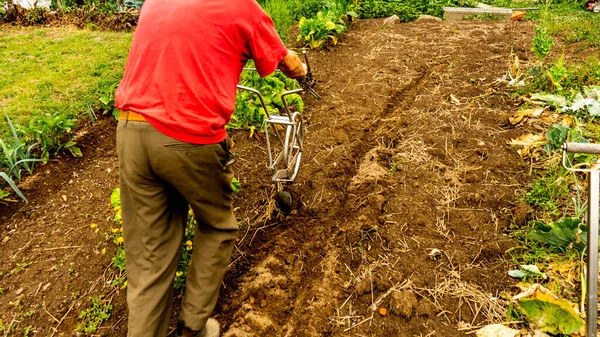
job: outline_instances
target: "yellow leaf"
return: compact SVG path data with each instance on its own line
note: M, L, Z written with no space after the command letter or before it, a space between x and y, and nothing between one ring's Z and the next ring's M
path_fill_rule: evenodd
M573 116L564 116L561 122L562 125L566 127L572 127L570 126L574 125L575 120Z
M90 225L90 229L91 227L92 229L97 227L97 224L93 223Z
M192 246L193 244L194 243L190 240L187 240L186 243L187 246Z
M539 108L535 109L527 109L516 112L513 116L513 117L509 118L509 121L511 125L515 125L521 122L526 117L535 117L539 116L543 113L544 109L545 108Z
M387 314L387 309L382 307L382 308L379 309L379 313L383 316L386 316Z
M126 288L128 284L128 281L126 280L123 285L120 289L122 290Z
M101 251L102 254L105 254L106 252L106 248L103 248Z
M536 146L540 146L546 144L546 140L544 135L535 135L530 133L525 135L524 135L512 140L508 142L509 145L526 146L532 147Z
M118 233L119 231L119 229L117 228L113 228L112 231L112 233Z
M117 237L117 242L118 244L122 244L124 242L124 238L123 237L119 237L118 239Z

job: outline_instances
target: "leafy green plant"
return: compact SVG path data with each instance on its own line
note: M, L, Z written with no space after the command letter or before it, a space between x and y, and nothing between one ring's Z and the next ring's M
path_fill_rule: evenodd
M553 86L554 91L562 92L563 88L562 83L567 79L569 74L568 70L565 66L564 55L555 63L549 67L547 71L548 77L551 82Z
M545 29L538 26L535 31L535 33L532 44L532 50L536 56L540 61L544 61L548 54L550 53L552 46L554 46L554 41L552 37Z
M298 82L288 78L284 75L278 72L266 77L262 78L255 71L247 71L242 74L242 78L240 84L256 89L260 91L270 114L278 114L283 107L283 103L281 99L281 95L284 91L294 89L299 87ZM235 109L230 122L226 127L230 129L248 129L252 130L262 128L266 115L258 97L253 93L239 89L236 101ZM286 101L289 106L294 106L297 111L302 112L304 105L302 99L298 94L286 96Z
M235 194L239 193L241 189L241 185L238 179L234 177L231 182L233 193L234 194Z
M2 166L8 171L7 176L14 177L18 180L21 180L21 173L23 169L30 175L33 171L34 163L42 161L41 159L33 158L32 150L37 144L28 145L21 141L12 122L6 113L6 111L3 111L11 132L11 137L7 137L5 140L0 139L0 144L4 157L0 159L0 169Z
M76 330L82 332L89 334L96 332L102 323L102 322L108 320L111 316L112 306L108 301L104 301L99 297L95 297L93 296L88 298L91 302L91 307L90 307L83 311L78 315L80 321L77 326Z
M76 125L76 120L68 117L67 114L58 112L53 114L46 114L42 116L36 116L31 119L28 125L19 128L20 133L29 138L39 146L41 153L41 158L45 161L49 160L50 156L53 156L63 150L68 150L74 156L79 157L83 156L81 150L77 147L75 142L69 140L71 131Z
M512 270L508 272L509 276L516 278L522 279L527 278L538 278L545 279L547 278L546 274L542 273L536 265L520 265L518 270Z
M338 36L346 30L345 24L341 18L337 17L336 12L330 11L324 13L320 11L314 18L308 19L304 17L300 20L298 26L300 30L300 34L297 40L303 40L306 45L313 49L325 47L327 44L336 45L338 41Z
M574 249L578 251L585 249L587 242L587 226L582 224L580 218L562 218L557 221L547 224L541 221L535 221L527 237L534 242L543 244L560 251L564 251L568 249Z

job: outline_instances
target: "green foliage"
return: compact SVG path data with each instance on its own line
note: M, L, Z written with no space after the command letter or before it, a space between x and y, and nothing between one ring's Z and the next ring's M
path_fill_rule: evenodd
M278 0L267 0L263 6L264 9L269 15L272 19L279 35L283 41L286 41L289 36L291 27L293 23L293 15L291 5L294 4L290 1Z
M234 177L231 182L233 193L234 194L236 194L240 192L241 188L241 184L238 179Z
M563 91L563 87L562 83L566 80L569 74L567 69L565 65L564 57L561 57L558 61L550 66L547 71L548 77L550 81L553 86L554 91L561 92Z
M294 16L296 20L298 20L303 17L310 18L316 16L318 12L323 10L327 5L329 1L323 0L295 0L295 7Z
M539 21L539 25L543 27L549 33L567 43L581 43L580 48L587 48L591 47L600 48L600 31L598 28L598 15L586 10L582 9L581 2L575 1L560 1L550 2L543 6L538 13L531 13L533 18Z
M56 112L52 114L46 114L42 116L34 116L30 121L27 126L20 126L18 131L32 142L37 144L41 152L40 156L45 162L49 160L50 156L54 156L63 150L68 150L73 156L80 157L82 156L80 149L75 146L75 142L69 140L71 135L71 131L76 125L76 120L70 117L65 113Z
M543 28L536 26L535 33L532 44L532 50L538 59L544 61L546 57L550 52L553 45L554 45L554 41L550 34Z
M80 321L77 326L76 330L82 332L89 334L96 332L102 323L104 321L108 320L111 316L112 306L110 302L104 301L98 297L89 297L92 306L83 311L78 315Z
M24 195L20 190L15 183L6 173L2 172L0 172L0 178L4 178L2 179L9 184L9 185L18 196L26 203L28 203L28 201ZM1 190L0 191L0 200L7 198L9 196L8 192Z
M578 251L582 251L585 249L587 242L587 226L582 224L580 218L562 218L557 221L549 224L539 221L534 222L532 227L527 236L531 241L543 244L554 250L564 251L568 249L574 249Z
M183 291L185 287L186 280L193 253L193 247L194 240L197 224L194 216L192 211L190 209L189 215L190 215L186 224L184 238L181 249L181 255L174 281L174 287L176 290Z
M392 15L397 15L402 21L407 22L415 20L421 15L426 14L441 17L443 16L443 7L451 6L462 7L474 7L476 2L469 0L356 0L349 8L357 12L360 18L364 19L373 18L379 18L388 17Z
M566 127L561 124L553 124L549 129L545 136L548 141L544 148L546 152L550 153L554 151L559 150L564 142L575 142L588 143L589 141L583 137L583 132L581 128L577 127ZM580 156L578 161L582 161ZM587 161L584 158L583 161Z
M281 99L281 94L285 91L295 89L299 87L297 81L288 78L279 71L269 76L262 78L254 71L245 71L239 84L256 89L261 92L268 110L270 114L278 114L283 107L283 103ZM258 97L253 93L239 89L236 101L235 109L230 122L226 127L230 129L249 129L262 128L266 115ZM302 112L304 104L300 96L295 94L287 96L286 100L289 106L294 106L297 111Z
M537 210L543 211L550 214L558 214L559 206L561 206L563 201L569 194L569 187L567 183L562 169L557 165L546 168L548 169L535 180L524 197L523 200Z
M29 145L21 141L14 126L5 111L6 120L11 132L4 140L0 138L0 144L4 157L0 157L0 170L5 169L8 177L13 177L20 181L22 176L22 170L25 170L30 175L33 171L33 164L43 160L39 159L33 158L32 150L36 144Z
M42 29L26 28L12 29L5 26L0 32L0 98L6 105L6 112L16 125L28 125L31 118L38 116L52 115L60 112L70 118L85 116L90 105L96 109L101 107L100 98L113 93L114 89L121 79L132 37L131 33L99 32L62 28ZM0 134L9 131L6 124L0 122Z
M538 265L520 265L518 270L512 270L508 272L509 276L516 278L522 279L531 278L540 278L545 279L548 277L543 273L541 272L537 266Z
M300 31L300 35L297 40L303 40L306 45L311 48L321 48L328 45L336 45L338 41L338 36L346 30L346 24L335 10L329 10L326 12L319 11L314 18L306 19L304 16L300 21L298 25Z

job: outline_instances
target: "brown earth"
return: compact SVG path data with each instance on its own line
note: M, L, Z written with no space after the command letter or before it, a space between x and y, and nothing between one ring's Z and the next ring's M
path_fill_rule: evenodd
M234 150L239 154L235 169L243 187L235 202L242 229L231 268L224 281L216 316L224 326L224 336L459 336L470 330L458 329L504 319L502 292L515 283L506 274L509 266L504 257L506 250L514 245L506 235L516 190L528 180L529 168L505 142L524 133L522 129L503 127L505 118L516 110L515 102L509 99L503 85L493 84L506 71L509 54L514 51L522 61L527 59L534 25L517 22L421 22L382 28L382 20L358 21L334 51L310 53L323 101L306 100L306 136L302 170L295 184L290 188L299 209L285 219L273 211L273 188L266 167L265 142L248 139L247 132L233 132ZM1 208L0 251L0 318L9 335L22 335L29 325L34 336L68 336L75 330L78 313L89 304L88 297L101 295L113 305L113 316L96 334L110 336L126 336L125 291L110 284L118 276L110 264L115 250L110 236L112 212L108 204L111 191L118 186L118 165L114 149L114 122L106 118L86 130L79 140L85 155L82 159L67 159L46 166L22 185L31 203L14 214L15 208Z

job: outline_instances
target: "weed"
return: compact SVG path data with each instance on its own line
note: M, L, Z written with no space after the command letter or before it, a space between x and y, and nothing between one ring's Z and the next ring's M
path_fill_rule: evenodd
M286 41L289 36L291 27L293 23L293 15L290 1L274 0L268 0L264 3L263 7L272 19L279 35L283 41Z
M550 167L535 179L528 191L522 199L535 209L539 210L552 215L560 215L559 208L564 205L564 200L569 194L569 187L564 174L564 170L556 164Z
M111 316L112 306L110 302L104 301L99 297L92 296L88 298L91 302L91 307L81 312L78 316L80 321L77 326L76 330L82 332L89 334L96 332L104 320L108 320Z

